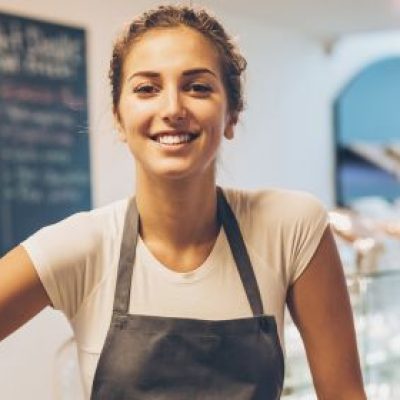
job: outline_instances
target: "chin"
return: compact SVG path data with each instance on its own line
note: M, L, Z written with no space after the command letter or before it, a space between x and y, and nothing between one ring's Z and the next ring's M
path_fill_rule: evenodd
M160 163L157 165L152 164L152 168L141 169L137 170L138 173L142 174L152 180L164 180L173 182L191 180L206 179L215 175L215 162L212 162L207 165L195 165L192 163L187 163L181 162L179 163Z
M190 171L184 170L186 171L178 170L167 170L169 171L164 171L157 174L158 178L167 180L176 181L189 179L194 177L193 173L188 172Z
M155 171L152 171L152 175L158 180L163 180L167 182L168 181L172 183L178 183L179 181L183 183L186 181L188 182L196 180L196 181L201 180L210 176L210 171L204 169L200 171L199 170L179 169L174 169L170 168L172 169L167 169Z

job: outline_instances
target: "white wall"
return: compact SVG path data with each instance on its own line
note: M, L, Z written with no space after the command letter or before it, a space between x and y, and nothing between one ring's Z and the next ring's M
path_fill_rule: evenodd
M370 64L386 58L400 56L400 30L398 31L375 32L360 34L355 34L344 38L336 43L332 50L332 53L330 58L331 72L330 96L333 100L338 97L340 93L353 78Z
M225 148L225 167L222 176L227 183L236 186L252 188L256 187L277 186L311 191L330 206L333 198L332 150L330 128L330 109L328 95L329 80L328 71L328 59L320 44L297 33L260 26L249 21L231 18L232 24L240 34L240 42L249 62L247 78L248 97L248 106L233 142L227 142Z
M332 148L330 128L329 77L330 70L327 57L319 43L294 32L263 26L259 23L231 15L219 5L217 11L232 32L238 33L240 44L249 61L248 78L248 108L237 130L235 140L226 144L221 168L221 183L249 188L275 186L309 190L317 195L328 205L332 204ZM112 38L125 20L156 1L146 1L116 0L112 2L65 0L0 0L0 10L82 26L88 30L88 41L90 117L90 132L94 202L97 207L131 193L133 186L133 166L129 155L113 134L109 105L109 91L106 78ZM54 350L70 335L70 331L62 316L46 309L42 314L12 337L0 344L0 398L8 400L54 400L51 386Z

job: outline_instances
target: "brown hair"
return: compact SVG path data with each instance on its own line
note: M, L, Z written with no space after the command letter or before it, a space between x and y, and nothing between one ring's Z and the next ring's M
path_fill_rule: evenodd
M170 6L160 6L155 9L149 10L133 20L117 40L114 46L110 64L109 75L111 86L113 106L114 113L117 112L121 91L121 76L125 59L133 43L150 30L156 28L169 28L183 25L194 29L201 33L211 41L215 46L219 54L222 70L223 82L227 95L229 107L229 111L237 116L244 108L242 73L245 69L247 64L245 59L239 52L236 46L221 24L205 10L201 8L197 9L186 6Z

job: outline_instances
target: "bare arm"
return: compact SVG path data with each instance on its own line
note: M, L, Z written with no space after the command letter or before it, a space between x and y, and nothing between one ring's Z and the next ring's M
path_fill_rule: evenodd
M17 329L42 310L45 306L50 305L50 301L31 261L26 251L22 246L18 246L0 259L0 341Z
M365 400L366 396L363 387L351 308L342 266L330 228L327 228L313 258L305 271L290 289L287 300L290 311L303 339L313 378L316 391L319 399L324 400Z

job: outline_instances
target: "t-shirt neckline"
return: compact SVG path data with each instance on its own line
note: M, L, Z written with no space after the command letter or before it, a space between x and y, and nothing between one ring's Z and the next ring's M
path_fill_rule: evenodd
M221 224L217 237L209 254L202 264L193 270L185 272L178 272L171 269L158 260L149 249L139 234L136 252L137 250L137 256L143 260L144 266L155 270L166 279L173 282L186 284L187 283L192 283L204 278L207 275L214 269L217 263L218 255L221 251L222 244L225 235L223 226Z

